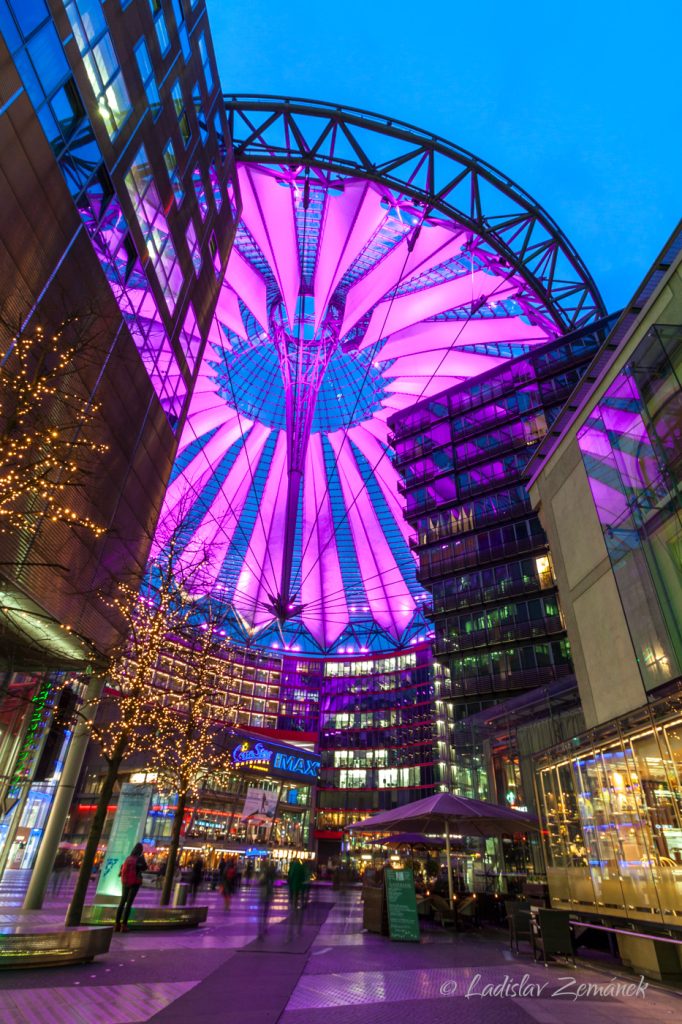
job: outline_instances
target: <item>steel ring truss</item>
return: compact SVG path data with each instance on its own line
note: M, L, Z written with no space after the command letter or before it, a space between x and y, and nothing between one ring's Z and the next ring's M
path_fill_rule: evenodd
M316 101L257 95L224 95L225 105L237 162L306 167L329 183L336 177L354 176L386 185L423 208L424 217L441 215L468 227L476 237L471 241L507 261L510 267L526 279L544 305L537 313L548 315L565 332L582 327L607 312L596 285L579 255L554 221L528 193L483 160L440 137L425 132L409 124L355 108L335 106Z
M580 258L550 218L523 190L485 163L449 143L404 124L359 111L300 100L236 96L225 100L236 160L241 214L216 309L216 323L197 377L157 538L157 551L181 508L189 509L181 562L202 564L202 582L188 588L198 595L214 594L229 608L231 632L242 641L326 655L385 650L424 640L429 630L421 608L427 596L419 585L390 450L387 422L389 415L597 318L603 312L600 297Z

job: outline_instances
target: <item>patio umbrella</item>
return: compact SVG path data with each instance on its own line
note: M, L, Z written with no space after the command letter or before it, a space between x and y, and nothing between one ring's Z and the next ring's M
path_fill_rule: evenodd
M423 831L443 830L445 839L449 897L452 905L454 894L450 853L450 839L451 829L462 835L478 836L486 838L539 827L537 820L532 816L509 808L480 801L456 796L449 793L441 793L382 812L347 827L350 831L391 832L407 825Z
M442 849L444 845L444 841L438 838L430 837L420 833L398 833L386 838L380 838L370 841L370 845L387 845L396 846L407 845L413 847L421 847L435 849Z

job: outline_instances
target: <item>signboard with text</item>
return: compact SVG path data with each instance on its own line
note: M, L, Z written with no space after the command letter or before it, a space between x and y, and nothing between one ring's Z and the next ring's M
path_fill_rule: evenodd
M413 873L411 870L398 870L386 868L384 874L386 893L390 940L420 942L420 932Z
M102 864L95 895L120 896L121 892L120 870L124 860L129 856L133 848L143 837L153 792L153 786L123 783L105 855Z
M315 784L320 770L320 757L312 752L302 748L273 742L266 738L235 730L228 745L230 768L250 774L259 774L284 779Z

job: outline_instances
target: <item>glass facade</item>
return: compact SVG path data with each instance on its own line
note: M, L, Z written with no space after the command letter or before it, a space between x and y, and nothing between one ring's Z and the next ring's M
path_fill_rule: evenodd
M657 325L650 330L604 394L577 435L579 445L645 689L650 690L682 675L682 501L679 494L682 477L682 327Z
M479 730L469 717L527 690L572 676L572 665L546 536L526 494L526 465L606 336L608 322L534 349L469 382L462 383L393 417L390 422L407 518L417 534L413 546L419 558L418 579L432 597L424 609L435 628L434 654L445 669L435 686L442 741L448 753L447 783L460 794L483 799L499 791Z
M426 644L414 650L372 659L329 659L324 664L319 710L319 740L322 763L317 802L317 830L341 833L343 826L375 812L431 795L438 787L440 779L433 714L434 674L431 652Z
M598 728L570 743L543 754L538 763L537 785L552 906L658 924L682 924L682 703L679 696L665 697L617 721Z
M128 91L113 46L100 0L66 0L65 7L100 114L110 138L114 138L132 109Z

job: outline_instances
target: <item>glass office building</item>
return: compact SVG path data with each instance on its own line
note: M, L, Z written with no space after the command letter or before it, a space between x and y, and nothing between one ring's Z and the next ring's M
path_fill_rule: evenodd
M527 463L604 341L610 322L606 321L513 358L501 366L439 394L391 418L396 465L401 473L407 520L417 534L413 544L419 560L418 578L432 598L425 610L435 629L435 657L446 670L436 684L436 713L443 735L440 740L446 766L443 780L462 795L524 805L533 803L532 788L522 785L518 751L513 742L506 755L506 768L494 767L482 730L487 711L520 694L539 687L564 688L574 677L547 538L527 494Z
M682 434L682 337L679 276L681 236L678 228L613 330L591 380L586 381L532 465L532 497L550 536L575 659L576 674L588 729L543 753L537 761L537 789L545 839L552 904L582 913L678 929L682 921L682 673L680 640L682 508L680 501ZM575 547L575 530L580 529L581 547Z

